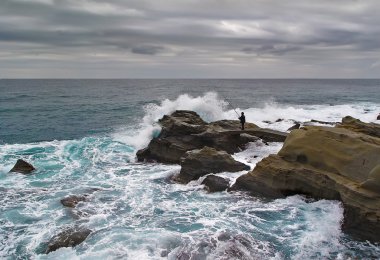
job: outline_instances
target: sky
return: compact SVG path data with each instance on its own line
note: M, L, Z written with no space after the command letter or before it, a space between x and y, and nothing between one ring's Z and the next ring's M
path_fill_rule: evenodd
M380 78L380 0L375 0L171 0L34 0L0 0L0 78Z

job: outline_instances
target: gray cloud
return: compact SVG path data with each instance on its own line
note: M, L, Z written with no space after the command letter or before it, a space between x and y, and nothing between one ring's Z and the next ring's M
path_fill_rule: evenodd
M300 0L290 1L272 0L262 1L240 0L191 0L187 1L167 0L158 1L134 0L2 0L0 6L0 77L85 77L99 75L106 77L206 77L273 77L272 71L280 71L287 77L378 77L380 66L373 66L380 58L380 17L380 3L376 0L332 0L310 1ZM99 69L99 64L106 65Z
M133 53L139 54L150 55L154 55L164 51L166 49L162 46L148 45L142 45L144 46L140 46L134 47L131 49Z

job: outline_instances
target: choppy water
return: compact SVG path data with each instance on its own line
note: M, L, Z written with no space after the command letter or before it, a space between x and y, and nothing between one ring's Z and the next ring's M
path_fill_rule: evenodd
M311 201L299 196L269 201L242 193L223 193L208 194L202 189L201 180L185 185L171 183L167 178L180 170L178 165L144 164L134 162L136 150L146 145L153 136L160 132L155 120L177 109L193 109L208 121L237 117L227 100L236 107L237 112L245 111L248 120L262 126L285 130L293 124L293 120L306 121L313 119L337 122L347 114L368 122L374 121L380 110L380 80L30 80L0 80L0 201L0 258L83 259L137 259L171 259L191 257L195 259L309 259L332 258L336 259L379 258L380 246L355 240L340 231L343 214L341 203L334 201ZM85 242L74 248L63 248L47 255L43 254L49 239L66 227L79 224L94 231ZM277 153L282 144L263 145L256 142L234 157L253 166L269 153ZM7 173L18 158L25 158L39 170L28 176ZM70 194L89 194L88 201L80 204L74 210L62 207L59 200ZM244 172L219 174L233 181ZM266 123L262 121L274 121L279 118L286 119L276 123Z

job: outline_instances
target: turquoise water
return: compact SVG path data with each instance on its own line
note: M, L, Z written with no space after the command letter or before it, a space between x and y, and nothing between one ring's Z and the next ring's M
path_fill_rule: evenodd
M275 90L272 96L264 94L248 97L247 82L238 81L236 91L227 95L225 86L234 81L221 81L218 91L207 93L204 85L216 85L215 81L154 81L117 81L113 87L106 81L104 89L99 92L99 81L95 89L85 81L41 81L28 85L20 81L13 82L7 87L7 82L1 81L1 88L8 93L1 96L1 120L0 171L0 258L13 259L105 259L189 259L331 259L379 258L380 246L357 240L341 232L340 226L343 216L343 206L337 201L313 201L297 196L271 201L241 193L206 193L198 180L187 185L173 184L168 178L179 171L179 166L173 165L135 163L136 150L146 145L153 136L159 134L159 128L155 123L161 116L177 109L193 109L207 120L234 118L236 114L226 102L228 100L247 114L247 119L260 125L282 130L292 125L291 119L306 121L312 119L335 121L348 114L369 122L373 121L380 110L380 105L370 93L378 88L378 80L341 92L345 82L340 82L335 90L323 85L325 100L318 100L317 95L307 91L298 94L298 103L286 90L302 90L303 80L295 87L291 81L268 87ZM85 242L74 248L63 248L46 255L44 251L50 238L64 229L74 225L85 226L93 231ZM256 142L243 152L233 155L237 159L253 166L264 157L279 150L282 144L273 143L269 147ZM8 172L18 158L24 158L36 167L37 171L29 176ZM64 208L59 201L69 194L88 194L87 201L79 204L76 209ZM28 101L19 96L13 102L5 95L31 95L35 96ZM219 174L230 179L231 183L244 172ZM340 98L339 92L349 97L354 91L364 93L355 97ZM70 90L59 88L66 84L79 85ZM124 85L135 84L131 91L122 90ZM279 118L286 119L280 122L268 123L262 121L274 121ZM49 91L50 82L55 82L54 91ZM270 90L261 89L258 93L269 93ZM196 83L201 86L192 89ZM265 81L260 83L264 89ZM331 103L336 98L339 102ZM60 97L68 95L76 97Z

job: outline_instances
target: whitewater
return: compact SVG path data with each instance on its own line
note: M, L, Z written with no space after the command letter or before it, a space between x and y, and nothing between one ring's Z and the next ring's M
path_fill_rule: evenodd
M365 101L328 104L323 103L299 104L279 102L274 98L265 99L260 105L237 107L217 91L207 92L197 95L182 93L173 98L163 98L155 102L149 102L141 105L141 120L121 124L110 131L99 134L91 134L79 138L28 142L2 142L0 148L0 258L11 259L213 259L351 259L379 258L380 246L366 241L358 241L342 232L340 227L343 217L343 208L339 201L311 200L301 196L291 196L284 199L268 200L241 192L206 193L201 184L202 179L184 185L171 182L169 177L179 172L180 166L174 165L137 163L135 157L137 150L146 146L153 137L159 135L160 128L156 121L164 115L180 109L196 111L204 120L236 119L236 112L245 112L247 120L260 126L284 131L297 122L307 122L311 119L338 123L347 114L366 122L374 122L380 110L380 103ZM49 254L44 254L49 239L69 226L84 226L92 230L90 236L81 244L73 248L62 248ZM235 159L254 167L263 157L280 151L282 143L265 144L260 142L248 144L247 149L233 155ZM38 169L30 175L8 173L18 158L26 159ZM73 194L88 194L88 201L80 203L73 209L63 207L59 200ZM231 184L245 172L231 173L225 172L217 175L229 178Z

